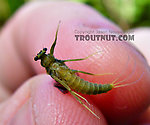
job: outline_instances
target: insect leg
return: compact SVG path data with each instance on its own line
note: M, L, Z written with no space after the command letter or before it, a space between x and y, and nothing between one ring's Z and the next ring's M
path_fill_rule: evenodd
M72 68L72 73L81 73L89 75L112 75L114 73L107 73L99 74L95 74L91 73L78 70L73 70Z
M94 55L100 52L101 51L98 51L84 58L77 59L73 59L63 60L60 60L64 62L74 61L78 61L85 60Z
M83 97L70 89L70 87L63 82L63 81L59 79L55 76L52 77L63 86L73 95L75 95L83 99L86 103L90 105L88 101Z
M99 119L100 119L95 113L82 102L76 95L77 93L75 95L75 91L74 93L66 83L65 85L65 82L56 77L57 76L52 75L52 79L53 77L54 79L65 87L77 100L77 102L78 100L80 104L81 104L95 116Z
M74 94L82 99L89 105L91 104L85 99L85 98L73 91L70 93Z
M99 119L100 119L100 117L96 115L93 111L84 104L77 96L71 93L77 100L77 102L78 100L80 104L81 104L88 110L96 117Z
M70 92L71 91L70 87L66 84L65 83L65 82L56 77L57 76L52 75L52 78L56 81L62 85Z

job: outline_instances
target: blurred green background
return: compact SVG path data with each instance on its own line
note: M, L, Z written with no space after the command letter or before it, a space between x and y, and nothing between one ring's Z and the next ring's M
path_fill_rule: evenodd
M131 28L142 26L150 26L150 0L68 0L70 1L74 1L81 2L93 7L94 8L108 18L113 21L121 27L122 29L127 30ZM0 0L0 27L2 27L5 23L18 8L27 2L33 0Z

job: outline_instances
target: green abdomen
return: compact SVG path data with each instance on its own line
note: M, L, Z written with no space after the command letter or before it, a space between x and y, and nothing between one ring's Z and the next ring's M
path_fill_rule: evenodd
M85 94L93 95L103 93L105 93L113 88L111 84L99 84L93 83L86 81L83 79L82 79L75 74L71 74L68 72L64 77L65 80L68 86L72 89L78 92Z

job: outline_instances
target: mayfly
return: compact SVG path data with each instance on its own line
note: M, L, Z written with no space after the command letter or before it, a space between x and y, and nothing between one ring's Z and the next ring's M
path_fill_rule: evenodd
M81 73L89 75L100 75L111 74L113 73L98 74L94 74L78 70L69 69L66 65L65 62L74 61L79 61L87 59L93 55L93 54L88 56L84 58L76 59L60 60L55 58L54 55L54 49L56 45L57 37L59 26L60 25L58 25L55 36L55 39L50 49L50 53L46 54L47 48L42 48L44 49L40 51L34 59L35 61L40 60L41 60L41 65L46 68L47 73L57 82L60 84L75 97L78 102L80 103L94 115L98 118L99 118L89 107L85 105L82 101L83 100L88 104L89 104L87 100L76 92L79 92L84 94L93 95L104 93L105 93L115 88L125 86L130 84L118 85L121 83L126 80L115 83L118 79L118 78L113 81L112 83L108 84L100 84L92 83L80 78L76 73ZM137 82L136 80L134 83ZM137 79L140 80L140 79L141 78ZM141 76L142 78L142 75Z

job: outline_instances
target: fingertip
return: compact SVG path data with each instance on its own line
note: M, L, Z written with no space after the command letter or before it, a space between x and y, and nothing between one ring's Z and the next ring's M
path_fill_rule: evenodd
M96 108L92 108L100 117L100 119L97 118L86 109L80 104L69 94L63 94L56 88L53 85L54 80L49 77L51 76L47 75L43 74L44 75L39 75L34 77L29 80L15 92L15 94L9 98L6 102L0 105L1 116L0 118L1 124L9 124L20 125L20 124L24 125L29 124L27 125L38 124L44 125L51 124L60 124L65 125L80 124L84 125L91 124L98 125L100 124L105 125L107 124L105 119L101 113Z
M133 43L143 54L147 60L150 66L150 51L148 47L149 47L150 43L148 41L150 40L149 37L150 32L150 28L146 27L142 27L140 28L130 29L131 32L134 32L135 39Z
M122 85L129 84L134 82L135 83L124 87L119 87L114 89L109 92L108 93L93 97L94 101L99 107L102 111L107 120L112 124L121 124L129 121L135 118L136 117L147 108L150 103L150 95L149 91L150 87L149 81L150 82L149 74L150 76L149 68L148 64L144 58L132 45L124 43L119 43L116 45L110 44L110 46L113 51L106 53L106 58L109 54L109 57L111 57L111 60L106 64L111 63L108 67L104 67L104 68L108 68L114 72L117 72L117 75L113 78L106 77L102 78L103 82L106 83L110 83L116 79L117 78L118 78L117 82L124 80L125 81L121 83ZM130 59L128 65L126 66L127 62L127 58L129 54ZM111 81L106 82L104 82L108 80L108 79ZM136 66L135 64L136 61Z
M139 117L134 120L133 124L136 125L149 125L150 123L150 106L146 109L147 110L143 112Z

